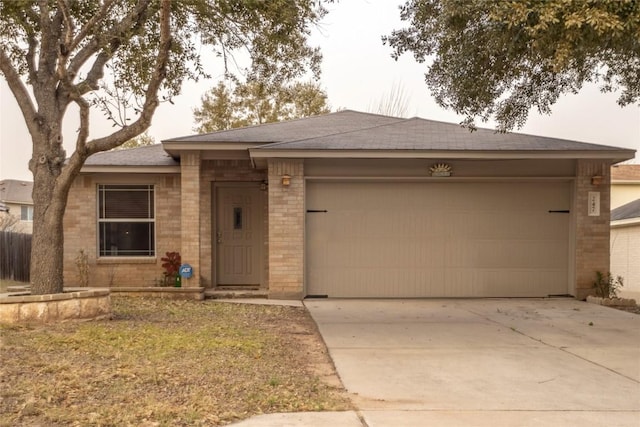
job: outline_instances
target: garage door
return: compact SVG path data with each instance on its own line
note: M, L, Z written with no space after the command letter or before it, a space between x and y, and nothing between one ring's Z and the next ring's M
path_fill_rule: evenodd
M337 297L537 297L566 294L568 287L568 273L570 184L557 182L479 183L311 182L307 182L306 246L306 295Z

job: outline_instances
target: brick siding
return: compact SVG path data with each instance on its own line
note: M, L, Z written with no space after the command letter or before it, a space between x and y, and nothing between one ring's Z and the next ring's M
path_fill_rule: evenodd
M202 286L210 288L215 286L215 264L213 260L215 245L212 245L212 225L215 220L215 207L212 201L212 191L214 183L245 182L261 183L266 180L266 171L254 169L248 160L200 160L198 156L182 156L181 166L183 180L179 174L164 175L132 174L128 175L116 174L81 175L76 180L70 192L64 224L65 232L65 259L64 270L66 286L79 286L79 276L75 261L80 249L87 253L89 260L91 286L157 286L161 284L163 271L160 259L166 252L179 251L183 260L194 267L194 278L183 282L183 286ZM97 209L96 201L98 184L155 184L156 206L156 258L97 258ZM263 230L263 262L262 287L267 288L268 270L268 229L267 206L265 202Z
M601 161L583 160L578 160L575 185L576 193L576 213L575 218L576 222L575 267L575 289L574 296L579 299L584 299L589 295L593 294L593 284L598 270L604 273L609 272L610 244L610 180L609 163ZM588 216L588 192L600 192L600 216ZM591 178L595 175L602 175L602 182L598 185L592 184Z
M180 178L178 174L163 175L139 174L124 175L109 174L79 175L70 191L64 221L65 243L64 252L64 286L78 286L80 282L75 260L81 249L87 254L90 268L89 279L90 286L112 286L116 287L139 286L157 286L162 283L163 273L161 258L167 252L180 250ZM156 216L155 226L156 230L156 256L149 258L97 258L97 184L153 184L155 188Z
M269 297L277 299L301 299L304 295L303 283L304 273L304 175L303 159L269 159L268 167L269 197ZM282 186L282 177L285 173L291 176L291 182L289 186Z

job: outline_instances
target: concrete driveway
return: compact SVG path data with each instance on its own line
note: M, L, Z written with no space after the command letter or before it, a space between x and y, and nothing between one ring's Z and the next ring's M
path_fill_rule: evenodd
M571 299L479 299L475 300L306 300L305 304L317 323L345 387L353 394L361 416L369 427L388 426L640 426L640 316Z

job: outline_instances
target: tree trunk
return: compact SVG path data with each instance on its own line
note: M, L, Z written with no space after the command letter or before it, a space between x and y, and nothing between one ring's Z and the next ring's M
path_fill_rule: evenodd
M63 271L64 249L63 220L69 186L68 178L61 174L65 158L65 154L62 148L61 123L61 115L57 110L49 114L49 120L43 120L41 127L43 131L40 135L33 136L33 156L29 165L34 177L34 184L32 196L34 205L30 276L32 294L38 295L59 293L63 292Z
M55 182L55 177L45 177L41 176L33 180L41 182L34 182L34 212L30 275L32 294L46 294L61 293L63 289L63 222L64 208L60 208L60 203L53 199L53 192L46 193L46 188L50 188L52 181Z

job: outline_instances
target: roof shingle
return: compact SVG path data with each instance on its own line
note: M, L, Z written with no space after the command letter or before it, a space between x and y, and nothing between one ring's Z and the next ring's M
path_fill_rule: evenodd
M614 181L618 180L621 181L636 181L640 182L640 165L634 164L628 164L626 165L616 165L611 168L611 179Z
M163 148L161 144L156 144L148 146L138 147L130 149L120 150L114 150L97 153L89 157L85 162L85 166L176 166L180 163L172 158Z
M621 206L611 211L611 219L612 221L628 219L636 218L640 218L640 199L636 200Z
M0 201L5 203L22 204L30 205L33 204L32 198L33 184L34 182L8 179L0 181Z

